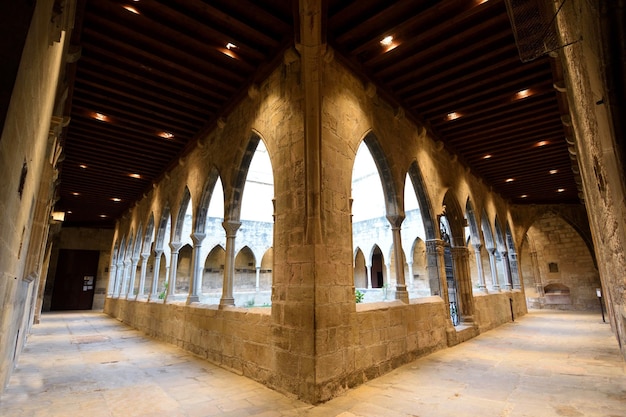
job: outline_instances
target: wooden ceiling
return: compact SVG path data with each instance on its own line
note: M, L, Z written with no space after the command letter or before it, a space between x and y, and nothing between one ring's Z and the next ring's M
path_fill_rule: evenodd
M56 208L67 212L65 226L109 227L160 178L197 139L204 135L245 96L250 85L261 81L282 62L283 52L293 45L298 23L298 0L143 0L139 1L85 0L79 2L72 46L81 48L81 58L67 69L73 84L67 108L72 120L64 134L66 156L61 168L60 198ZM546 55L525 64L520 61L504 1L436 0L325 0L325 38L338 57L362 78L377 85L380 96L404 108L407 116L421 123L478 176L505 198L518 204L579 202L562 116L567 111L553 86L561 78L556 61ZM381 45L381 39L392 35L391 45Z

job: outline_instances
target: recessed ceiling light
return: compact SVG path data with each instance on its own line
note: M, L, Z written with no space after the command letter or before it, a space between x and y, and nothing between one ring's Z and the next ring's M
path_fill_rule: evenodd
M162 132L161 132L157 135L159 136L166 139L170 139L174 138L174 134L169 132L164 131Z
M483 156L482 159L488 159L492 158L492 155L491 154L487 154Z
M120 202L122 201L121 198L111 198L112 201L116 202Z
M104 218L109 217L105 214L100 214L99 217Z
M515 181L514 180L514 178L509 178L504 181L508 183Z
M551 170L549 172L550 174L554 174L558 173L558 170L556 169Z
M543 140L545 141L540 141L535 144L536 147L540 147L545 146L549 144L549 141L547 141Z
M519 197L523 198L527 198L529 196L526 194L524 194Z
M564 188L563 188L556 189L558 190L556 191L560 193L565 191L565 189Z
M447 116L446 116L449 121L457 119L461 117L461 114L457 112L450 112L452 113L448 113Z
M516 99L522 99L528 97L532 94L530 89L523 89L525 90L518 91L515 96Z
M79 167L83 169L87 169L88 167L88 166L84 164L80 164Z
M93 118L97 120L105 122L109 121L109 118L105 115L101 113L98 112L94 112L92 115Z
M226 45L226 47L229 51L230 50L238 48L236 45L230 42L229 41Z
M66 214L70 214L74 213L70 210L71 211L66 211Z
M79 196L81 194L78 192L72 192L71 194L75 196Z
M138 10L133 7L128 5L124 5L123 8L132 13L139 15L141 13Z
M385 36L380 42L381 45L387 47L392 45L393 43L393 36Z
M140 179L141 177L141 175L140 174L132 173L128 175L130 176L128 177L137 178L135 179Z

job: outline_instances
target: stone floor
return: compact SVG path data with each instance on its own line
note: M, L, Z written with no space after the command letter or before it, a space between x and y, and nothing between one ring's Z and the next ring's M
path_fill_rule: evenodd
M283 416L340 417L369 416L458 416L503 417L598 416L609 417L626 416L626 378L625 367L608 324L603 324L599 314L535 311L528 315L458 346L434 353L357 388L324 404L315 407L275 392L257 383L201 360L177 348L145 337L141 334L100 313L60 313L43 315L42 323L35 327L7 388L0 400L0 417L64 416L113 417L165 416L169 417L240 416L275 417Z

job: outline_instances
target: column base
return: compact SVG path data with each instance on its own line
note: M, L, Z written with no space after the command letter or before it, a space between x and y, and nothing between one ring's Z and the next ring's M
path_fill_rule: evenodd
M198 302L200 301L198 296L197 295L188 296L188 297L186 301L187 306L188 305L194 302Z
M220 299L219 307L229 306L233 306L235 305L234 300L234 298L230 297L224 297Z
M395 298L407 304L409 303L409 294L407 290L406 291L406 286L397 286L396 289L395 294Z

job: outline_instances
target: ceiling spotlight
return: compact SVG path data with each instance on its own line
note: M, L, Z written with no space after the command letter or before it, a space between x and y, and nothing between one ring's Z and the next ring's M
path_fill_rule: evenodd
M127 175L130 176L128 177L139 179L141 178L141 175L140 174L132 173Z
M535 147L541 147L545 146L549 144L549 141L547 141L543 140L545 141L540 141L535 144Z
M550 170L549 173L552 175L558 173L558 170L556 169L552 169L554 170Z
M564 188L563 188L556 189L558 190L556 191L560 193L565 191L565 189Z
M109 118L105 115L101 113L97 112L96 112L92 114L92 117L97 120L105 122L109 121Z
M133 7L128 5L124 5L123 8L132 13L139 15L141 13L138 10Z
M109 217L105 214L100 214L99 217L104 218Z
M446 117L449 121L457 119L461 117L461 114L457 112L450 112L452 113L448 113Z
M526 194L524 194L519 197L521 198L526 198L529 196Z
M72 192L71 194L74 196L78 196L81 194L78 192Z
M229 41L226 45L226 47L229 51L230 50L238 48L236 45L230 42Z
M82 169L87 169L88 167L88 166L84 164L80 164L79 167Z
M162 132L161 132L157 135L165 139L170 139L174 138L174 134L173 134L169 132L164 131Z
M525 89L516 93L515 98L518 99L522 99L530 96L531 94L531 90L529 89Z
M482 159L488 159L492 158L492 155L491 154L487 154L483 156Z
M70 210L66 212L66 214L70 214L74 213Z
M393 43L393 36L385 36L380 42L381 45L387 47L391 46Z
M514 178L509 178L504 181L508 183L515 181L514 180Z
M121 198L111 198L110 200L114 202L120 202L122 201Z

